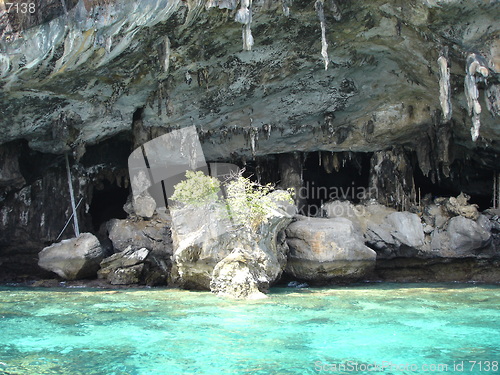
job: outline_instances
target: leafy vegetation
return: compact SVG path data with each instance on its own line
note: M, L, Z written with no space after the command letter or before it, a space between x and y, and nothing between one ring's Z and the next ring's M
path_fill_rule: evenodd
M248 178L244 177L241 172L230 177L224 185L226 196L225 202L230 218L235 225L248 227L253 229L257 229L261 223L265 222L270 211L278 207L277 202L286 202L293 203L290 192L280 191L269 194L275 190L273 184L262 185L252 181ZM185 180L174 186L174 193L171 199L185 205L196 206L202 206L212 202L224 203L218 199L218 195L221 190L221 183L215 178L204 175L202 171L195 172L191 171L187 171Z
M218 194L221 190L221 188L219 180L213 177L205 175L202 171L194 171L188 170L185 175L186 179L174 186L174 192L171 198L174 201L184 205L189 205L197 207L199 206L203 206L211 202L216 202L218 199Z

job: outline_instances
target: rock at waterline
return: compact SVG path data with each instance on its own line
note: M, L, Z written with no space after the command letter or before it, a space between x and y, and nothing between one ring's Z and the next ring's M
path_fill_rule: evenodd
M43 249L39 254L39 260L38 265L44 269L55 273L65 280L72 280L95 277L99 269L99 265L104 256L104 253L98 239L90 233L82 233L79 237L61 241Z
M338 217L332 219L308 218L290 224L286 230L287 240L290 250L286 270L290 274L299 279L314 282L340 281L358 279L370 272L375 266L376 252L364 245L363 236L356 229L352 222L345 218Z
M226 207L215 203L203 208L188 207L172 211L173 225L173 236L175 249L173 257L174 263L171 276L173 283L188 289L209 289L217 295L226 297L251 299L265 297L264 293L281 275L285 266L288 249L283 231L293 218L286 212L291 208L278 202L278 208L269 211L265 222L261 224L257 230L241 229L235 230L225 213Z

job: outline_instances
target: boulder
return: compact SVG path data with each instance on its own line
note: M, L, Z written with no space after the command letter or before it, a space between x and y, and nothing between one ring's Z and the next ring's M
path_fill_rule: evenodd
M172 253L172 243L170 226L170 222L158 219L154 220L137 220L127 219L121 220L117 219L113 219L107 222L106 226L115 251L121 252L130 247L135 250L142 248L146 248L156 252L165 252L169 257Z
M62 241L45 248L39 254L39 266L44 269L55 273L64 279L68 280L95 277L99 268L99 264L104 256L103 250L97 238L93 235L89 233L82 233L79 237Z
M433 232L431 244L431 248L434 255L439 257L454 258L477 257L488 257L491 253L493 249L490 248L491 238L491 233L472 220L461 216L456 216L449 220L447 231L437 231Z
M188 207L172 210L174 248L173 265L171 277L173 282L184 288L210 290L218 295L235 298L253 298L262 297L264 292L281 276L285 266L288 248L283 231L292 220L292 216L287 213L283 205L269 212L266 220L255 231L248 228L234 228L227 214L225 205L214 202L202 207Z
M248 299L257 299L264 298L267 296L259 290L259 282L269 285L269 280L262 276L265 274L263 265L266 261L266 254L261 251L248 251L248 249L236 248L226 257L216 265L213 271L210 286L211 291L219 296L226 297Z
M144 191L138 195L133 197L132 203L135 214L140 217L149 218L153 217L156 207L156 202L152 196L146 191Z
M330 219L312 218L297 221L289 225L286 230L287 242L290 249L287 262L286 271L297 279L320 282L351 280L361 278L372 270L375 264L376 252L364 245L362 233L356 230L352 222L345 218L338 217Z
M369 222L367 226L365 237L368 244L377 251L378 256L381 258L408 257L417 256L427 250L427 245L425 241L424 227L419 216L409 212L393 212L386 216L382 223Z
M155 256L154 252L146 248L134 249L131 245L125 250L115 254L103 260L100 264L101 268L98 272L98 277L102 279L106 279L112 284L117 285L136 284L159 285L166 285L170 269L170 263Z
M445 206L448 211L452 216L459 215L472 220L477 220L479 216L478 206L474 204L469 204L468 201L470 197L462 192L459 196L455 197L451 197L445 200Z
M141 280L144 268L144 264L141 263L136 265L124 268L119 268L114 271L108 275L108 281L113 285L129 285L138 284Z
M152 220L132 219L119 220L117 219L110 220L107 224L107 230L115 251L120 252L140 252L142 248L147 250L148 254L145 260L145 267L139 283L145 283L148 285L162 285L167 283L172 263L171 257L173 252L171 232L171 221L166 219L168 215L164 215L164 219L156 215ZM122 256L126 257L126 253Z

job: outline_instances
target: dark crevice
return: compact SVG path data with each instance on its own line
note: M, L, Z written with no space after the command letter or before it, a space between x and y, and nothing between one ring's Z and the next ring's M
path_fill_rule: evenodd
M429 193L433 198L438 197L457 197L461 192L470 196L469 203L478 205L480 212L492 207L493 179L494 171L480 166L475 163L461 160L457 160L451 165L449 178L443 176L437 181L433 182L431 178L424 175L416 163L413 167L414 169L414 179L417 195L419 191L422 198Z
M97 232L102 224L107 221L114 218L119 219L123 219L127 218L127 214L123 209L123 207L126 202L130 192L128 188L120 187L115 183L112 183L105 181L100 184L100 189L94 188L92 195L92 199L89 210L89 213L92 219L92 225L95 231Z

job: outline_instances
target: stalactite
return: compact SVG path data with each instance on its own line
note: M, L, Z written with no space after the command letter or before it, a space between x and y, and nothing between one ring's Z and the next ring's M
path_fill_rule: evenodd
M332 153L332 165L335 171L338 172L340 171L340 164L338 156L338 153Z
M443 117L444 121L450 121L452 114L451 100L450 79L450 71L449 71L447 58L444 56L440 56L437 61L440 69L439 72L440 101L440 102L443 113Z
M471 135L474 142L479 138L481 105L479 103L479 91L477 85L478 82L482 81L489 75L489 71L487 67L487 64L483 57L472 52L467 58L466 63L466 75L464 84L469 113L472 119Z
M317 12L319 20L320 20L321 32L321 39L322 47L321 54L324 60L325 68L326 71L328 68L329 63L328 50L328 44L326 38L326 25L324 13L324 0L316 0L315 4L315 8Z
M282 7L284 15L288 17L290 13L290 8L292 1L293 0L282 0Z
M164 72L168 74L170 58L171 51L170 47L171 45L170 40L167 35L166 37L165 35L164 43L163 41L164 54L162 63Z
M250 51L254 43L253 38L251 31L252 13L251 4L252 6L252 0L241 0L241 7L237 12L235 17L235 21L243 24L242 31L243 45L243 49Z
M252 127L249 132L250 137L250 141L251 145L252 156L255 157L257 141L258 141L258 130Z

